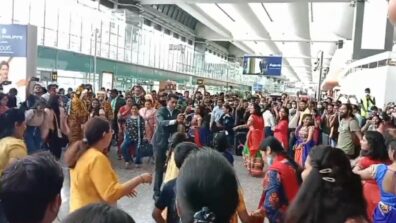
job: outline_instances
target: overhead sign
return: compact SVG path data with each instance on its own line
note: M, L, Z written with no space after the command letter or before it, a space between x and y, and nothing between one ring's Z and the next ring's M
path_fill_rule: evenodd
M58 78L58 72L57 71L53 71L51 74L51 80L52 82L56 82Z
M245 56L243 59L243 74L250 75L260 75L277 76L281 76L282 62L282 57L278 56Z
M0 56L21 57L26 57L27 51L27 26L25 25L0 25Z
M204 80L202 79L197 79L197 85L204 85Z

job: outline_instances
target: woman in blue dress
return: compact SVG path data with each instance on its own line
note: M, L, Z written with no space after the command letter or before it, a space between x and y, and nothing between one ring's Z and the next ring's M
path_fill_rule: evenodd
M380 201L374 212L373 219L373 223L391 223L396 222L396 194L389 192L393 192L385 189L384 180L387 172L395 172L396 168L396 141L391 141L388 146L388 153L389 157L392 162L391 165L382 164L374 165L361 171L356 171L361 177L364 180L374 179L377 183L380 189L381 200Z
M295 157L295 162L301 166L302 168L305 164L305 162L308 156L314 145L313 136L315 127L313 118L311 114L307 114L302 117L303 122L302 123L296 130L296 136L297 140L294 149Z

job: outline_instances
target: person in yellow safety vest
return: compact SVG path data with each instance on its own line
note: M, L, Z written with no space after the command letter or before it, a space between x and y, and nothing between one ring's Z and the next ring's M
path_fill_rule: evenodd
M371 108L372 107L376 105L375 98L370 95L370 88L366 88L365 91L365 98L361 99L361 116L367 119L369 116L369 112Z

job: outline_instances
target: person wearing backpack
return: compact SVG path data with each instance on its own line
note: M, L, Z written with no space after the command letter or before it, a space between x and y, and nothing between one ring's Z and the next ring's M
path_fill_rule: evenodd
M340 115L340 119L338 131L339 132L338 139L337 147L343 150L347 156L351 159L355 157L359 150L359 143L362 138L361 130L357 121L353 114L352 106L349 104L344 104L339 108Z

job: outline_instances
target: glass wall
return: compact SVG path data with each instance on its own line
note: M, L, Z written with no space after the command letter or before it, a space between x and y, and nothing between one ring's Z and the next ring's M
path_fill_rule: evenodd
M32 24L38 27L38 45L56 48L109 59L177 72L226 81L241 83L242 77L239 64L227 62L226 58L209 52L202 54L194 51L194 37L183 36L157 25L143 23L143 18L140 18L140 25L130 25L126 21L128 11L115 11L102 6L98 7L98 2L89 0L2 0L2 12L0 16L0 23Z

